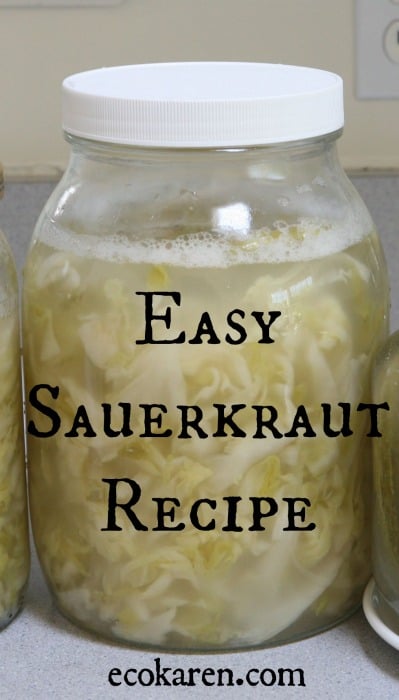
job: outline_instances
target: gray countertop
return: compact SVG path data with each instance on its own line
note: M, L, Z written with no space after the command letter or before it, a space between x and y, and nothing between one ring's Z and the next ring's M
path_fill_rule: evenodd
M303 668L306 687L271 684L267 687L251 686L198 686L189 688L190 697L205 698L210 694L215 698L285 698L361 700L365 697L389 700L399 695L399 654L380 639L368 625L361 611L334 629L304 641L266 650L230 654L194 655L173 655L152 651L143 652L104 641L73 626L58 613L50 599L34 553L25 609L14 622L0 634L0 697L5 700L18 699L41 700L45 698L93 700L99 698L181 698L188 690L184 687L148 686L144 687L121 685L113 688L107 680L110 669L148 668L154 670L155 658L160 658L162 666L187 669L191 667L206 669L231 668L236 676L243 678L249 669ZM392 329L399 328L399 175L364 175L352 178L370 210L381 236L388 263L392 293ZM54 184L50 183L12 183L7 186L5 197L0 206L0 227L5 231L13 249L19 272L22 268L33 226ZM269 672L264 678L273 678Z

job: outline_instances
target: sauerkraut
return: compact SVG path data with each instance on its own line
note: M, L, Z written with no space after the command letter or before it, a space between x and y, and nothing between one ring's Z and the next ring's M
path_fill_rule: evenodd
M22 402L20 376L19 321L17 311L7 299L1 304L0 309L4 315L0 315L0 628L7 625L20 608L29 569L29 560L24 446L22 428Z
M26 391L41 383L60 388L56 408L65 425L71 425L76 408L83 404L96 425L101 424L101 404L122 402L201 406L205 431L210 434L214 403L275 406L283 430L288 431L295 406L305 404L317 437L252 438L218 437L178 439L177 415L167 411L171 437L142 438L133 412L131 435L66 437L63 430L48 438L29 436L30 493L33 528L41 563L58 605L66 616L106 635L142 644L180 648L227 648L277 642L327 627L353 610L369 574L369 542L370 442L363 413L352 415L352 436L327 438L320 427L319 404L370 401L369 372L374 353L386 332L386 287L375 260L380 256L376 235L353 239L341 230L308 223L255 232L243 241L216 241L208 234L184 235L169 240L132 241L116 236L107 241L50 228L33 246L26 269L24 302ZM215 530L138 531L120 514L120 531L106 531L108 489L104 479L130 478L139 484L143 495L136 512L145 523L152 520L153 498L178 498L181 516L186 522L193 501L241 495L240 531L224 532L221 512L214 511ZM174 311L169 331L162 322L156 326L159 340L184 330L192 338L200 314L206 309L223 337L229 309L281 311L273 326L273 343L260 345L257 330L248 324L246 341L241 344L136 344L144 332L143 298L136 294L137 290L179 291L182 302ZM310 500L309 519L317 525L313 531L285 531L281 512L261 531L250 531L251 515L248 497L302 497ZM28 418L45 427L47 419L28 405ZM156 313L162 315L171 299L158 297Z

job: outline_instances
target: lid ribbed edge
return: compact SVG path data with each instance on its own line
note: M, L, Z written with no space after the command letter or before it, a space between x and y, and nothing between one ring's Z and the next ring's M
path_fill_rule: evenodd
M334 132L343 127L343 80L336 74L311 68L273 64L225 62L146 64L105 68L69 76L63 83L63 129L72 135L100 141L154 147L228 147L267 144L300 140Z

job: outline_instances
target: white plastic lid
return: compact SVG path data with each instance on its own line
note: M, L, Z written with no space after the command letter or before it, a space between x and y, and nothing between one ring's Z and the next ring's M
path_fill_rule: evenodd
M151 147L196 148L203 147L231 147L267 144L305 139L337 131L343 126L343 81L338 75L317 69L273 64L225 62L182 62L178 63L144 64L104 68L72 75L63 81L63 127L66 132L79 137L100 141Z

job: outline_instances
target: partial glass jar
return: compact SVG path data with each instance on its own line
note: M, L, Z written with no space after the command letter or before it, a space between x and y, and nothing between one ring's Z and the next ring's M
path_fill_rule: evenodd
M385 264L370 216L339 164L335 144L343 126L342 82L338 76L313 69L259 64L185 63L111 68L73 76L64 82L64 126L71 149L70 165L39 219L25 269L24 331L31 511L35 539L42 567L59 609L70 619L105 636L164 649L232 649L285 642L319 632L348 616L358 605L370 572L371 372L374 356L387 334L388 287Z
M0 629L6 627L20 610L28 578L30 561L29 550L24 446L22 414L20 334L19 330L19 309L16 271L11 251L2 232L0 230ZM3 192L3 172L0 164L0 199Z
M381 406L380 430L381 436L374 444L374 492L373 515L373 573L374 581L370 582L365 597L365 612L373 627L384 637L384 626L394 634L388 634L387 641L391 641L396 634L396 645L399 645L399 441L397 425L397 419L399 412L399 331L396 331L388 340L377 356L373 382L373 394L375 403Z

